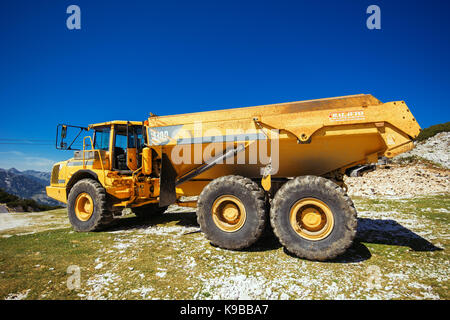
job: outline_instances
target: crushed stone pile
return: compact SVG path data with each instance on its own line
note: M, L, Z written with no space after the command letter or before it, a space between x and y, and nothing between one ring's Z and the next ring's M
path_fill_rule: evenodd
M398 156L394 158L391 164L385 165L378 165L375 171L367 172L361 177L346 177L345 182L348 187L348 194L352 196L375 197L379 196L406 197L412 197L420 195L450 194L450 163L449 159L450 147L450 132L441 132L426 140L416 144L414 149ZM431 161L439 166L422 163L418 161L407 164L402 163L402 159L407 158L412 156L417 157Z
M446 170L431 168L421 164L403 166L396 164L384 166L378 166L376 170L365 174L361 177L346 177L345 182L348 187L348 194L352 196L376 197L379 196L412 197L418 195L427 195L446 194L450 193L450 170Z
M447 169L450 169L450 161L449 157L450 151L450 132L441 132L430 138L424 141L420 142L416 144L414 149L398 156L393 160L400 160L407 157L414 156L420 157L431 161L438 164Z

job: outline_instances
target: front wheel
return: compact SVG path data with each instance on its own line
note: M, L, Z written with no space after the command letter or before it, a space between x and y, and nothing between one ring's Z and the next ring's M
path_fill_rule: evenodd
M91 179L84 179L77 182L70 191L67 204L69 220L75 230L83 232L99 230L113 220L113 217L111 212L107 210L107 200L106 191L98 181Z
M343 253L350 247L356 234L357 220L356 210L351 200L339 186L327 179L315 176L301 176L286 182L275 195L270 214L272 227L281 244L290 252L302 258L322 261L332 259Z

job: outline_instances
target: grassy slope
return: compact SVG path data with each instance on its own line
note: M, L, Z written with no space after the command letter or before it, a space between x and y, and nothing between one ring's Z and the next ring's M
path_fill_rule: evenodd
M450 122L445 122L447 123L437 124L429 127L421 130L421 131L415 140L420 142L425 140L441 132L449 132L450 130Z
M383 200L355 199L359 213L358 238L347 254L335 261L324 263L301 260L286 253L276 240L269 236L244 252L228 251L212 247L198 230L194 213L166 213L162 218L154 218L150 224L143 225L133 217L121 219L107 232L77 233L68 228L66 222L58 224L60 229L28 234L22 230L5 230L0 233L0 299L23 293L29 299L84 299L88 298L133 299L210 299L215 298L290 299L311 298L334 299L339 298L374 299L449 299L449 256L446 249L450 243L448 234L450 198L444 196L411 199ZM68 265L78 265L81 269L81 289L69 290L66 285L68 276L66 272ZM61 222L65 215L64 209L48 213Z

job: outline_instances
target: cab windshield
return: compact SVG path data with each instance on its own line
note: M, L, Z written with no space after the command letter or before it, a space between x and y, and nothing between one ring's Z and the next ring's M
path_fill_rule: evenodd
M109 150L110 132L111 131L110 127L98 127L100 128L95 128L94 141L94 149L107 151Z

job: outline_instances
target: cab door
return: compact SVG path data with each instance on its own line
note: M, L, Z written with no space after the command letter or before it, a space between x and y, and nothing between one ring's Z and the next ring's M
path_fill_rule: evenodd
M117 170L124 171L128 170L127 164L127 160L128 156L127 155L128 151L127 144L127 129L125 125L114 125L114 130L113 153L113 169Z
M141 167L141 154L143 146L142 127L137 125L133 125L129 124L118 124L114 125L114 140L113 144L114 160L114 169L122 171L124 174L128 171L135 171Z

